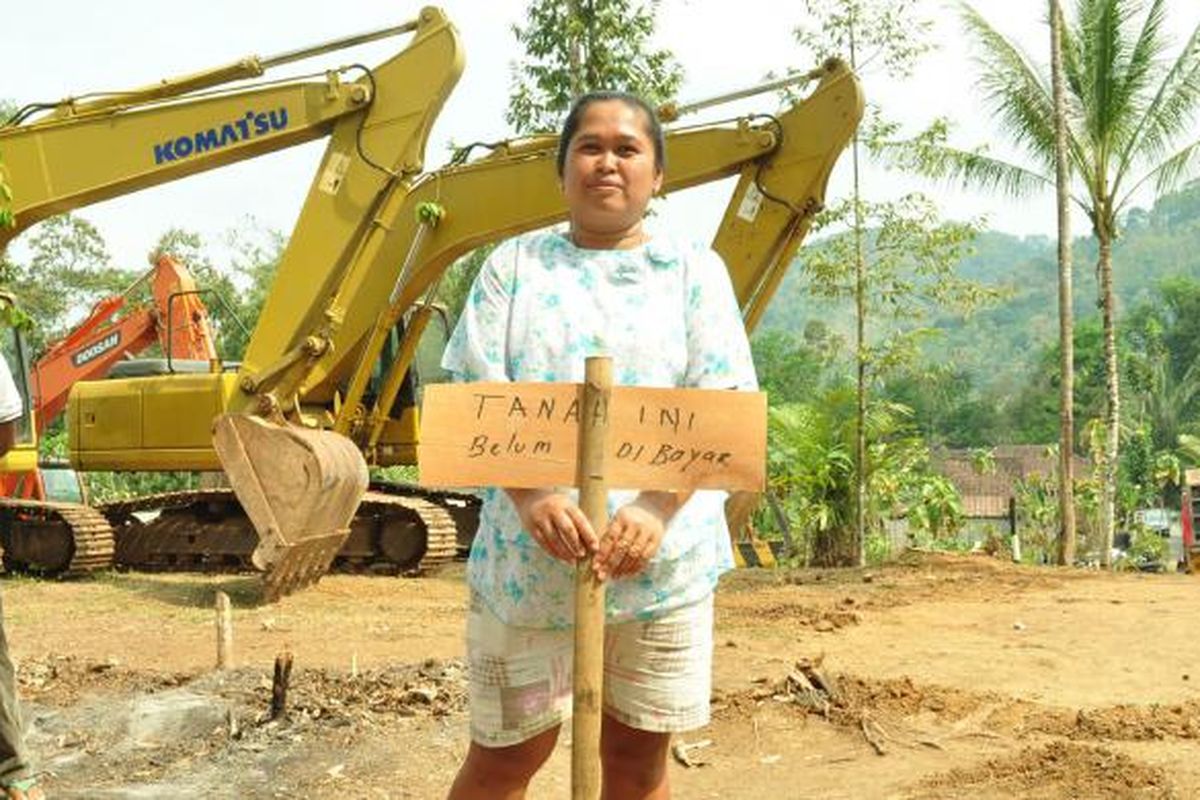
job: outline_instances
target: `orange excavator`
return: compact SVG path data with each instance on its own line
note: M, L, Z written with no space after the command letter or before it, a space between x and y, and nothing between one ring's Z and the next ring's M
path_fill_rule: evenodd
M30 367L29 396L35 440L40 438L49 425L65 410L71 388L80 381L102 378L115 369L118 374L138 369L144 362L132 359L158 344L168 371L207 371L217 357L209 315L193 276L186 267L164 252L153 258L153 267L121 293L98 301L87 318L63 338L51 344L45 353ZM26 471L0 473L0 496L38 500L48 499L41 469ZM138 289L149 282L153 302L136 304L132 300Z
M12 342L4 342L13 375L26 407L15 448L4 457L0 475L0 541L4 550L4 562L9 568L32 569L63 575L82 574L113 565L115 532L102 512L83 503L49 498L47 476L61 475L40 460L38 443L46 428L65 410L72 387L81 382L145 368L148 363L159 372L206 372L217 358L208 312L192 274L170 255L160 254L153 259L154 267L120 294L97 302L88 317L65 337L51 345L40 359L30 365L20 330L12 329ZM153 300L149 304L133 302L136 291L149 281ZM162 358L131 359L156 345L161 349ZM84 500L77 477L69 469L71 493ZM14 302L7 294L1 301L8 305Z

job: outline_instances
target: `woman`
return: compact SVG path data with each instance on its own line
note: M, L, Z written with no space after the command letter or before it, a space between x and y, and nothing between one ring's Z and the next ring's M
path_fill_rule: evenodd
M471 599L467 638L470 669L472 745L450 791L451 800L524 798L529 781L553 750L560 726L570 715L574 563L589 553L599 579L606 580L605 684L601 747L604 798L669 798L667 756L671 734L708 724L712 650L712 592L720 573L733 565L723 513L723 493L609 492L610 520L604 532L593 531L570 490L487 489L468 568ZM648 204L664 178L663 132L652 109L632 95L608 92L585 95L575 103L560 134L557 169L569 213L569 229L534 232L500 244L481 269L442 362L459 380L582 382L585 358L596 353L611 356L616 384L755 389L750 351L726 270L719 257L706 248L651 236L642 225Z

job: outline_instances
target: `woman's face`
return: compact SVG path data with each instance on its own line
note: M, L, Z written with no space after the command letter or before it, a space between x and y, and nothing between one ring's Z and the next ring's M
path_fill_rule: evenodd
M585 109L578 128L569 143L562 176L562 187L569 210L573 232L578 235L596 234L607 237L637 230L652 195L661 187L662 173L657 167L653 141L647 131L643 112L619 100L591 102Z

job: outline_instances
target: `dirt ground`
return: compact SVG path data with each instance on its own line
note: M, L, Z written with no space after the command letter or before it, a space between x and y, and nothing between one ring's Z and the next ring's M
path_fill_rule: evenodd
M984 557L922 555L873 571L743 570L727 577L718 595L714 720L706 729L683 737L691 767L672 761L675 796L683 798L1184 798L1200 797L1200 638L1194 634L1198 578L1018 567ZM440 798L467 746L462 634L466 593L460 564L430 576L415 578L329 576L316 587L274 605L258 605L255 578L117 573L74 584L7 578L2 587L7 626L29 719L31 747L56 798ZM236 670L215 673L214 594L219 588L233 596ZM295 655L288 717L268 722L272 662L285 648ZM569 748L564 740L530 792L533 798L569 797Z

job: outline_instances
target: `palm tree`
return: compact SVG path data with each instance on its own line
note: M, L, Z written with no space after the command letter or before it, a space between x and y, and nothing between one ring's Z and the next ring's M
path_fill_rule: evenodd
M1093 0L1076 0L1074 18L1064 26L1062 43L1067 95L1067 152L1074 180L1071 198L1089 220L1098 245L1097 272L1104 341L1106 381L1101 522L1104 539L1103 560L1108 566L1112 540L1120 415L1112 265L1112 250L1121 215L1137 192L1147 186L1162 194L1178 186L1200 164L1200 139L1194 139L1193 119L1200 106L1200 25L1194 30L1174 60L1167 57L1168 44L1164 30L1166 0ZM971 6L960 2L964 24L979 47L980 86L1002 129L1030 159L1022 165L977 152L946 147L943 132L901 146L906 159L934 177L955 177L969 184L1021 197L1055 185L1055 115L1050 77Z
M1060 344L1060 416L1058 488L1060 529L1059 534L1058 563L1066 567L1074 563L1076 544L1073 481L1074 428L1073 311L1073 283L1070 224L1070 165L1067 146L1067 109L1062 47L1063 25L1061 0L1049 0L1051 44L1051 70L1055 136L1055 171L1058 249L1058 285Z
M1177 440L1179 453L1185 463L1196 464L1200 464L1200 437L1192 434L1184 433L1178 436Z
M1142 424L1154 433L1154 447L1164 450L1174 449L1182 434L1196 434L1198 427L1193 412L1200 394L1200 363L1191 363L1181 375L1177 375L1168 357L1162 356L1153 360L1149 367L1145 385L1135 398L1135 408Z

